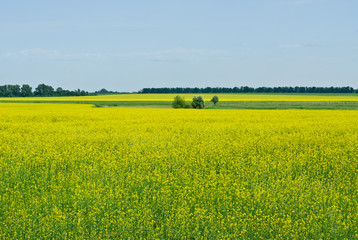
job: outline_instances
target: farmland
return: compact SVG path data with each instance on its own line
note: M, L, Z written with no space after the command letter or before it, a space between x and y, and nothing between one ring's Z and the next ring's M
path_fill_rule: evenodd
M202 94L206 103L206 108L213 109L339 109L358 110L358 94L351 94L263 94L257 93L255 94ZM94 96L62 97L16 97L0 98L0 102L39 103L65 103L88 104L92 104L98 107L129 107L162 108L171 108L173 99L177 94L119 94L117 95L102 95ZM179 94L189 103L196 94ZM215 95L219 96L219 104L215 105L209 100Z
M34 103L0 103L0 238L72 238L191 239L218 239L222 238L241 239L265 238L288 239L358 239L358 150L358 111L342 110L221 110L118 108L95 108L88 104ZM322 96L321 101L358 101L356 96ZM280 95L280 101L298 99L308 101L313 97ZM106 96L102 98L112 100L114 96ZM228 95L229 103L234 98ZM272 101L272 96L263 101ZM163 98L171 101L172 96ZM149 99L159 100L150 95Z

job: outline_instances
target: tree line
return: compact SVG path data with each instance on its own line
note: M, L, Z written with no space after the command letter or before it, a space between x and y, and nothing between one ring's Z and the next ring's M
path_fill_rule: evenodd
M184 88L180 87L170 88L144 88L137 93L358 93L358 90L348 86L346 87L297 87L299 86L293 87L259 87L255 88L246 86L242 86L240 87L227 88L223 87L212 87L200 88L196 87L192 88L188 87Z
M200 88L196 87L192 88L191 87L159 88L143 88L142 90L132 93L174 93L178 94L191 93L259 93L358 93L358 90L348 86L346 87L270 87L260 87L256 88L245 86L228 88L224 87L212 87ZM22 86L18 85L4 85L0 86L0 97L16 97L47 96L79 96L94 95L117 94L124 93L126 92L109 91L103 88L101 90L90 93L86 91L78 89L73 91L64 89L59 86L56 90L51 86L44 84L39 84L33 91L31 86L27 84L23 84Z
M56 90L51 86L43 84L39 84L35 89L36 90L32 91L32 87L27 84L23 84L22 86L18 85L4 85L0 86L0 97L21 97L42 96L40 97L47 96L84 96L89 95L89 93L83 90L78 89L73 91L62 89L64 88L58 87Z

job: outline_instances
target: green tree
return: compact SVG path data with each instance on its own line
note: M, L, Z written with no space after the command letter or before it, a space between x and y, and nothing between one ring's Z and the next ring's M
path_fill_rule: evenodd
M185 98L178 95L175 98L174 96L174 101L172 103L173 108L186 108L187 106L185 100Z
M200 94L199 96L194 96L192 103L192 107L196 109L204 109L205 107L205 103L203 98Z
M30 85L24 84L23 84L21 88L21 96L25 97L29 97L33 95L32 91L32 87L28 86Z
M54 88L51 86L50 86L43 84L39 84L37 88L35 90L34 94L38 96L53 96L54 94Z
M21 90L19 85L8 85L8 92L10 93L10 97L20 97L21 95Z
M108 94L109 92L107 89L103 88L101 90L97 91L97 93L102 94Z
M58 87L56 90L56 95L61 96L65 95L64 94L64 91L62 87Z
M211 99L211 102L213 102L215 106L218 101L219 103L219 99L216 95L212 97L214 98Z
M8 97L9 93L8 92L7 85L2 85L4 86L0 86L0 97Z

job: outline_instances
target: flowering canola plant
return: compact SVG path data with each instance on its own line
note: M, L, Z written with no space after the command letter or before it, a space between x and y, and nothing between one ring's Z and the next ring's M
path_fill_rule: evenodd
M71 238L116 239L257 239L358 239L358 111L330 110L205 110L181 109L94 108L89 105L75 104L0 103L0 239Z

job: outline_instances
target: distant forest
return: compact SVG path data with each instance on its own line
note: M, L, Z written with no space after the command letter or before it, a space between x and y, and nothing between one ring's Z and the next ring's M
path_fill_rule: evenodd
M241 87L227 88L220 87L192 88L186 87L188 88L175 87L177 88L144 88L137 93L358 93L358 89L355 89L351 87L297 87L299 86L293 87L262 87L254 88L246 86Z
M48 96L82 96L89 95L89 93L85 91L80 89L72 91L63 89L60 87L55 90L52 86L47 85L43 84L39 84L38 87L36 87L34 91L32 91L32 87L26 84L25 84L20 87L19 85L4 85L0 86L0 97L22 97L41 96L39 97Z
M351 87L262 87L254 88L246 86L241 87L227 88L220 87L192 88L187 87L185 88L178 87L174 88L143 88L142 90L132 93L141 93L145 94L150 93L188 93L358 93L358 90ZM59 87L55 89L51 86L43 84L39 84L33 91L31 86L25 84L20 87L20 85L4 85L0 86L0 97L26 97L37 96L41 97L46 96L81 96L94 95L117 94L124 93L126 92L109 91L103 88L101 90L93 92L89 92L79 89L71 91Z
M122 92L109 91L104 88L98 91L93 92L89 92L79 89L71 91L72 90L66 90L60 87L55 89L51 86L43 84L39 84L33 91L31 86L27 84L23 84L22 86L18 85L4 85L0 86L0 97L30 97L35 96L39 97L56 96L78 96L97 95L114 94L118 94Z

